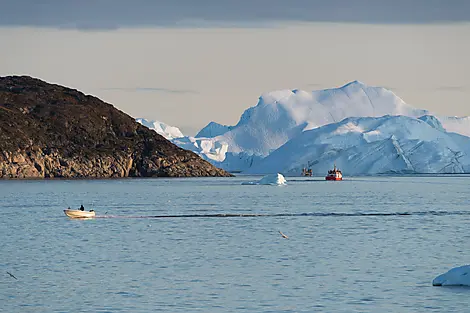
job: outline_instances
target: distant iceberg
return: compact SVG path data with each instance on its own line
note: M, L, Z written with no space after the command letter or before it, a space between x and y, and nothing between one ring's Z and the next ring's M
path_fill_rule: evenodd
M278 185L278 186L282 185L286 185L286 181L287 182L285 178L282 174L278 173L276 174L271 174L264 176L261 180L254 182L243 182L242 185Z
M243 152L265 157L275 150L303 132L323 126L327 124L336 123L349 117L378 117L386 115L402 115L416 117L427 115L428 111L414 108L406 103L391 91L381 87L372 87L358 81L354 81L341 87L310 92L299 90L278 90L264 93L260 96L256 105L245 110L236 125L232 127L221 125L211 124L205 127L217 135L212 138L218 141L223 141L228 144L228 152L238 153ZM203 134L207 136L210 132L204 130Z
M315 174L324 174L335 162L349 175L358 175L384 173L470 173L470 117L451 117L433 116L431 112L410 106L391 91L381 87L369 86L359 81L353 81L341 87L308 92L296 89L279 90L264 93L259 98L257 104L244 111L236 125L231 126L210 122L194 137L185 136L177 129L162 123L137 119L143 124L163 135L181 148L193 151L214 165L227 171L251 174L265 174L279 172L289 175L298 175L304 167L313 168ZM314 145L307 139L319 134Z
M230 126L222 125L218 123L212 121L197 133L195 137L198 138L212 138L223 134L229 131L234 127Z
M244 172L251 174L264 174L276 172L281 172L290 175L300 175L303 167L311 168L314 175L321 175L327 172L331 165L336 163L346 175L353 175L399 173L470 173L470 138L459 134L445 132L439 122L433 116L420 119L404 116L384 116L378 117L348 118L338 123L333 123L311 130L302 133Z
M466 265L454 268L443 274L436 277L432 282L433 286L470 286L470 265Z
M184 136L178 127L170 126L162 122L144 119L145 118L137 118L136 121L144 126L148 127L149 129L153 130L164 137L168 140L184 137Z

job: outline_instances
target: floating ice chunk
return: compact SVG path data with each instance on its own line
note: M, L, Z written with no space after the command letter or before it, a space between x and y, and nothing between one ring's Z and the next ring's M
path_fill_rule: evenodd
M286 184L286 180L284 176L282 174L278 173L274 174L270 174L263 177L258 183L261 185L284 185Z
M454 268L443 274L436 277L432 282L433 286L470 286L470 265L466 265Z
M286 185L286 181L287 182L285 178L282 174L278 173L276 174L270 174L265 176L260 180L256 182L243 182L242 185Z

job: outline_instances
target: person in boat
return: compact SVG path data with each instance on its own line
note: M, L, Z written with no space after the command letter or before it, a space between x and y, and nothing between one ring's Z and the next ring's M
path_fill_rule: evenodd
M81 205L79 210L84 211L84 207L85 206Z

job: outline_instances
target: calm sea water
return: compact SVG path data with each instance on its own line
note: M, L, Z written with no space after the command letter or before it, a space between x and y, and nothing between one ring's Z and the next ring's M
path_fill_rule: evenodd
M431 279L451 268L469 263L470 177L373 177L351 178L341 182L327 182L320 179L288 178L288 186L248 186L240 184L260 177L241 177L220 179L145 179L50 181L0 181L0 312L470 312L470 288L431 287ZM68 206L77 208L80 204L96 210L98 218L90 220L71 220L61 211ZM255 217L215 217L219 214L260 214ZM287 235L288 239L281 238L280 231ZM174 216L157 218L149 216Z

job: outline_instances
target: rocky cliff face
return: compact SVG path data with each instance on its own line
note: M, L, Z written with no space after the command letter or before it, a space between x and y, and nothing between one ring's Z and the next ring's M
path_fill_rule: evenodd
M232 176L228 173L215 167L192 152L181 149L153 131L139 124L131 117L97 98L66 87L50 84L34 78L23 76L0 77L0 178L49 178L56 177L71 178L145 177Z

